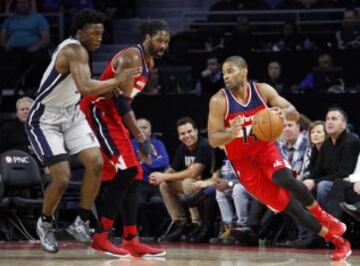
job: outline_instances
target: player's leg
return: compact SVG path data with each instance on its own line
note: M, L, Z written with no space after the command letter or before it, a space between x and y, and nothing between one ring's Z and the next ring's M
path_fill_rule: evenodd
M335 250L332 255L332 259L337 260L346 258L351 255L351 250L350 243L346 240L330 231L329 231L327 227L321 225L317 219L303 208L303 206L297 200L291 197L289 203L284 212L291 216L296 222L302 224L310 230L319 235L325 239L331 242L335 245Z
M91 213L91 208L98 193L101 181L101 175L103 164L102 157L98 141L87 122L83 113L79 109L75 109L71 115L71 124L69 125L64 133L65 140L65 144L70 154L76 154L79 159L85 168L80 195L80 203L79 214L71 225L67 228L67 232L73 236L76 240L89 243L91 242L89 227L90 222L89 220Z
M162 256L166 255L166 251L164 249L154 248L150 246L144 244L140 242L138 235L137 226L136 227L138 208L138 181L134 178L129 182L127 184L127 188L125 196L120 206L124 227L124 239L122 242L121 247L127 250L134 256Z
M92 247L98 250L104 251L120 257L125 257L130 255L130 252L122 248L118 247L111 242L109 238L109 234L111 231L116 217L123 204L125 197L127 197L127 193L130 185L134 180L137 173L136 167L132 167L127 169L118 171L109 184L109 188L103 196L101 206L103 207L102 211L102 215L100 218L101 227L97 233L93 237ZM132 212L137 210L131 210L131 213L124 216L123 219L126 219L128 215L133 216Z
M45 190L43 202L42 213L40 217L37 222L37 233L40 239L43 250L52 253L56 253L58 250L58 245L57 241L55 237L55 228L53 218L53 214L58 205L60 201L62 196L66 189L69 181L70 175L70 167L68 161L62 161L48 167L52 180Z
M83 242L90 243L92 239L90 233L90 218L92 205L93 205L99 190L101 181L101 173L103 162L101 154L100 149L96 147L92 147L84 150L79 153L78 156L79 159L85 168L81 186L80 197L80 203L78 215L73 223L67 228L67 232L71 235L77 240Z
M39 103L35 103L29 114L29 119L26 124L25 127L29 140L37 157L41 160L43 164L48 166L52 180L45 190L43 203L42 214L37 222L37 233L40 239L42 247L46 252L55 253L58 251L58 245L54 234L55 230L54 227L53 214L68 184L70 175L70 167L67 161L67 153L64 146L64 136L59 122L62 118L61 114L46 111L44 106Z
M292 175L290 170L286 168L283 168L278 170L273 174L272 179L277 185L286 189L305 207L316 217L322 225L326 227L336 235L342 236L346 230L346 225L327 213L322 209L309 190L305 186L303 183L295 179Z

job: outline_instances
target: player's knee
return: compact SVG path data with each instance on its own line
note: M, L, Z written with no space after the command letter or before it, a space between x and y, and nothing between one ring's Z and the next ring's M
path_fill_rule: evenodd
M99 156L96 154L89 156L87 162L85 166L86 169L91 171L95 173L98 176L100 176L102 171L103 165L104 165L103 160L101 155Z
M53 182L59 190L64 191L66 190L69 184L70 177L70 173L64 173L55 177L53 177Z
M288 188L291 184L292 181L295 181L295 179L293 178L290 170L286 168L282 169L281 169L275 172L272 177L273 181L279 186L286 188Z

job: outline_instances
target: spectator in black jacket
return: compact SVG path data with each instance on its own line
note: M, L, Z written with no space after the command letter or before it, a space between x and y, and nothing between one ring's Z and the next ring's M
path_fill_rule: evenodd
M335 107L328 110L326 117L326 130L328 137L320 149L317 161L316 161L314 169L312 169L309 176L305 177L303 181L310 191L316 189L317 199L320 204L326 205L328 196L335 180L345 178L354 172L357 159L360 149L360 142L358 138L347 132L346 128L347 120L347 114L341 108Z

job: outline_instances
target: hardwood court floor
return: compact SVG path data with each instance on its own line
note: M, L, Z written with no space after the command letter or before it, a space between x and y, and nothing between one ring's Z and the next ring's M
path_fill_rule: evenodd
M110 266L213 266L255 266L259 265L272 266L298 265L311 266L339 266L360 265L360 250L353 250L353 255L346 261L333 262L329 258L330 250L323 249L315 250L306 250L262 247L248 248L237 246L207 245L209 244L192 245L186 244L167 244L161 246L167 249L167 256L163 258L138 258L120 259L112 257L85 247L79 243L68 241L60 243L60 252L54 255L45 253L40 250L38 242L4 242L0 243L0 266Z

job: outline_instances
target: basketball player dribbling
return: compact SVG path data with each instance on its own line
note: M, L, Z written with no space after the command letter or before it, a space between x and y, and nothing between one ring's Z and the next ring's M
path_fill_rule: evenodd
M47 166L50 172L52 179L45 192L41 216L37 222L37 233L40 239L42 247L46 252L54 253L58 252L58 244L55 235L54 221L52 216L68 184L70 176L70 167L67 158L67 154L76 154L84 166L85 170L81 190L79 214L67 230L75 239L84 242L90 242L89 222L90 210L98 192L103 163L98 142L80 109L78 104L82 95L97 95L107 93L121 93L117 88L123 86L128 79L138 76L140 72L139 68L128 69L112 79L101 81L91 79L88 51L93 51L100 47L104 30L105 17L102 13L92 10L83 10L74 17L73 29L75 35L65 40L58 46L53 54L52 59L42 78L37 97L33 103L25 126L29 139L34 151L43 164Z
M342 237L346 230L345 225L324 211L314 199L312 195L302 183L293 178L290 169L286 167L285 162L282 158L274 143L257 140L251 129L252 119L256 112L264 108L268 108L267 104L273 107L272 110L281 117L290 120L299 120L299 115L294 106L281 96L269 84L248 82L247 78L248 70L247 63L242 57L233 56L226 59L222 67L223 75L226 86L210 98L208 124L208 131L209 143L214 147L224 146L227 155L245 188L256 198L276 212L285 212L296 221L335 245L335 249L331 257L334 261L348 257L351 253L350 243Z
M142 169L133 150L127 127L139 144L139 158L151 163L151 154L153 150L151 143L142 132L137 125L134 113L131 108L130 103L137 94L142 91L148 80L150 71L154 64L154 58L161 58L167 49L170 39L169 28L165 21L159 20L150 20L140 25L139 30L144 39L143 43L122 50L115 55L109 63L100 77L100 80L113 79L119 73L129 68L141 67L142 71L140 76L133 79L129 79L128 83L121 87L123 95L119 96L108 95L104 97L88 96L81 100L81 107L100 142L104 163L102 178L102 194L100 199L103 211L100 218L101 230L93 236L92 248L121 257L132 256L163 256L167 254L165 250L151 247L140 242L138 235L136 223L138 210L137 205L138 197L137 186L138 180L142 178ZM109 237L114 221L120 211L123 224L123 240L120 246L113 244Z

